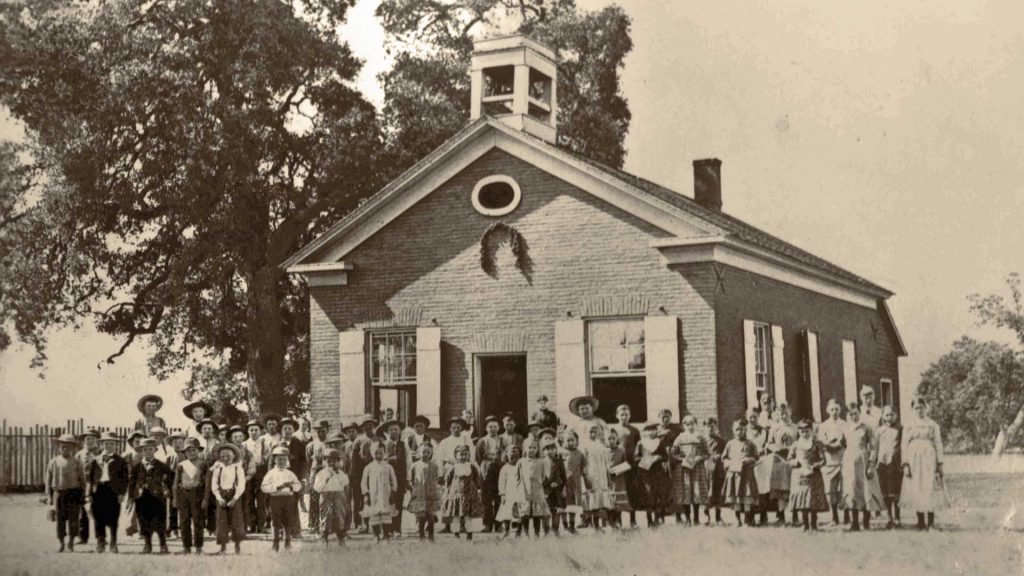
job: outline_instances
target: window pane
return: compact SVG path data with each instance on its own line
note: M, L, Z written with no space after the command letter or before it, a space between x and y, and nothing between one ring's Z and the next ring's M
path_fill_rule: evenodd
M416 360L415 356L405 357L405 371L404 375L406 379L415 379L417 373L416 370Z
M415 334L410 333L405 335L404 341L405 343L404 347L404 351L406 355L414 355L416 352L416 338Z
M630 359L628 368L631 370L641 370L645 368L645 353L642 345L634 345L629 347L629 353Z

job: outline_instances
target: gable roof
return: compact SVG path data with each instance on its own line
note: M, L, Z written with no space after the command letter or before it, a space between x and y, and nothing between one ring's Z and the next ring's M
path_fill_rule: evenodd
M300 272L315 255L343 237L346 232L354 227L432 168L458 152L461 147L484 131L490 129L511 137L582 169L617 182L620 189L657 208L699 232L698 237L730 237L775 255L798 263L885 297L893 295L890 291L864 278L725 213L706 208L687 196L637 176L552 145L538 138L506 126L494 118L483 116L462 129L342 219L323 234L298 251L280 266L293 272Z

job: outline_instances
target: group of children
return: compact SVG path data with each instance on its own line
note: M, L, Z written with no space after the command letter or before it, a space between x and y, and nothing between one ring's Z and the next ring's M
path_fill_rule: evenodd
M733 508L737 525L767 524L770 511L782 525L789 509L792 525L816 531L818 513L831 511L833 524L852 522L851 531L870 528L871 515L887 510L889 528L899 524L901 492L918 514L918 528L929 529L941 504L941 437L937 425L925 416L923 401L915 400L916 422L902 435L894 410L875 408L871 387L864 387L861 403L849 403L843 421L841 404L829 401L828 419L816 426L807 419L794 426L786 405L773 406L769 397L732 426L732 440L719 436L716 418L705 418L702 430L691 414L675 424L668 409L641 430L632 425L629 405L617 406L615 425L596 417L599 400L584 395L569 402L575 422L562 426L543 396L523 435L513 414L485 417L483 434L475 439L468 414L447 420L448 436L438 442L429 436L430 419L416 416L408 429L399 421L366 415L332 433L328 421L317 422L308 440L298 438L299 422L270 413L244 426L219 426L206 403L194 402L184 409L193 422L184 433L169 434L157 414L163 400L150 394L139 401L140 419L124 453L117 454L121 439L108 432L56 437L60 452L47 466L45 502L52 505L61 552L87 540L90 521L95 529L98 552L117 552L118 528L122 519L144 539L143 553L152 553L155 534L161 553L168 553L167 535L180 533L183 553L202 553L205 533L214 534L222 555L231 542L236 553L248 533L272 530L274 551L301 535L299 508L308 509L308 529L327 543L332 534L342 543L351 529L380 540L402 535L403 509L416 518L418 537L433 540L438 519L446 532L470 540L476 531L538 535L590 528L637 526L637 511L645 512L648 527L661 526L671 514L681 524L700 524L702 506L706 523L722 523L721 507Z

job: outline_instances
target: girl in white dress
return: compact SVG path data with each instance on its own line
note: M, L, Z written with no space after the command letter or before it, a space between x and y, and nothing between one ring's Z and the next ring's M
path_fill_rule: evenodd
M843 506L851 513L852 521L851 531L859 531L861 527L859 515L863 517L864 529L870 529L870 517L871 513L880 511L884 505L883 499L876 472L878 448L876 436L872 428L860 419L860 407L855 401L848 405L847 414L848 424L844 434L846 447L842 462Z
M614 510L614 502L609 471L609 454L604 439L604 427L594 424L588 429L589 442L582 447L585 462L584 475L586 490L584 497L584 507L590 518L592 526L599 531L608 523L608 516L610 511Z
M917 529L922 530L930 529L934 524L934 512L947 506L943 484L942 464L944 456L940 429L937 423L926 415L927 402L922 398L917 396L912 402L915 417L911 417L903 428L901 452L904 478L902 484L900 504L917 513Z

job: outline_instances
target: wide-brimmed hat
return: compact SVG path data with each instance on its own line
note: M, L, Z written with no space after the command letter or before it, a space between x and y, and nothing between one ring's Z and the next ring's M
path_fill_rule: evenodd
M291 424L296 431L300 428L297 420L289 416L284 418L280 419L279 423L279 427L282 428L287 424Z
M150 438L143 438L138 445L138 449L142 450L140 449L147 447L153 447L154 449L159 447L158 443L154 440Z
M270 420L275 420L280 425L282 419L281 415L273 412L269 412L260 416L260 420L264 428L266 427L266 423Z
M205 416L211 416L214 411L210 405L204 401L194 401L188 404L183 408L183 412L186 417L190 420L194 419L192 413L195 407L203 407L205 410Z
M235 432L237 431L247 435L246 429L244 428L240 425L234 425L229 428L228 434L229 436Z
M193 437L189 437L185 439L184 449L186 450L191 447L193 447L201 451L202 449L199 439Z
M544 426L543 423L538 420L533 420L528 423L527 428L527 429L531 429L535 427L543 429Z
M553 437L557 437L557 432L555 429L548 427L544 428L542 428L538 433L538 437L546 435L544 434L549 434L553 436Z
M449 429L453 423L459 423L462 428L467 428L468 424L463 418L459 417L452 417L446 420L446 425Z
M221 452L226 449L231 450L234 455L236 461L241 460L241 451L239 447L232 443L224 442L216 445L213 451L213 454L219 457Z
M364 414L358 418L359 426L362 427L368 422L372 422L372 423L376 424L380 421L372 415L367 413L368 414Z
M359 426L354 422L349 422L351 423L345 424L339 423L339 431L344 432L350 430L358 430Z
M217 433L219 431L220 427L213 419L209 418L205 418L199 422L198 426L198 430L202 430L203 426L210 424L213 428L214 433Z
M162 434L167 437L167 432L164 428L157 426L154 427L150 428L149 433L151 436L157 434Z
M330 433L324 441L326 444L341 443L345 442L348 438L340 431L337 431Z
M111 431L104 431L99 437L99 442L103 442L112 441L119 442L121 439L116 434Z
M263 426L258 419L251 419L246 423L245 427L247 431L250 427L255 426L262 430Z
M569 403L569 409L571 413L578 415L578 409L581 404L589 404L595 412L598 408L599 404L599 400L592 396L586 395L573 398Z
M137 408L139 412L144 412L143 408L146 402L151 401L156 401L158 404L157 410L161 410L163 403L163 399L159 395L153 394L146 394L139 399L137 403Z
M100 438L100 433L97 429L89 428L79 435L78 438L80 441L84 441L85 438L91 436L96 438Z
M398 425L400 429L404 427L400 421L396 419L392 419L381 423L376 428L374 433L378 436L382 436L386 434L391 425Z
M59 436L51 439L55 442L62 444L78 445L79 443L78 439L74 435L70 434L63 434Z
M290 457L290 453L288 448L283 446L277 446L272 450L271 455L272 457L283 456Z
M431 422L429 418L423 415L417 415L412 418L412 423L415 424L420 422L424 424L426 428L430 428Z
M183 439L186 437L184 433L180 431L176 430L167 435L169 440Z
M146 434L142 430L136 429L131 432L128 436L126 440L130 445L131 441L137 437L142 438L146 438Z
M316 422L316 424L312 427L315 429L330 429L331 425L329 421L327 420L320 420Z

